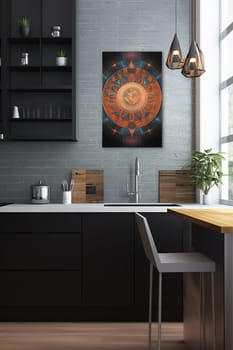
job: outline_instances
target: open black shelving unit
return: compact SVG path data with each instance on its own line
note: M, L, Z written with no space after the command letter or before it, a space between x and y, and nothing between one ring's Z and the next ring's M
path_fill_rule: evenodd
M1 11L0 20L1 60L0 75L1 79L0 88L0 141L9 141L14 140L21 141L56 141L60 140L69 141L76 141L76 81L75 77L76 53L75 41L76 31L76 0L0 0ZM31 30L30 37L26 38L20 37L18 21L23 15L31 20ZM62 49L67 53L68 62L67 66L56 66L56 52ZM61 36L56 38L51 37L51 26L61 25ZM29 65L21 66L21 52L29 52ZM13 119L13 106L19 106L20 118Z

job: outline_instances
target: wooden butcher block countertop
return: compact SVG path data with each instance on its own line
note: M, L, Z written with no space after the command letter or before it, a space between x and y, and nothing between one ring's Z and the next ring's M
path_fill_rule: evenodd
M179 215L191 222L203 226L220 233L233 233L233 209L207 208L209 209L201 208L196 209L174 208L168 208L168 212Z

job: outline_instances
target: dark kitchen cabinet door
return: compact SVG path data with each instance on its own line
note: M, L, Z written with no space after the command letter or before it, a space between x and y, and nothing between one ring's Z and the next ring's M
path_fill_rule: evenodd
M0 307L24 307L37 306L58 307L71 306L73 307L81 304L81 275L80 271L42 271L44 270L32 271L23 270L21 271L0 271L1 288L0 289Z
M23 215L22 213L1 213L1 222L0 233L13 233L17 234L28 233L81 233L82 221L81 215L74 213L31 213Z
M114 213L102 214L88 214L83 216L83 301L85 306L108 306L112 307L123 306L133 306L133 236L134 217L130 214Z
M39 306L56 308L65 307L75 307L81 305L82 299L82 271L82 262L81 258L82 240L81 232L82 222L81 216L75 213L70 214L66 213L33 213L29 214L15 213L1 213L0 252L0 308L9 308L12 312L10 319L13 319L17 313L17 308L21 307L22 314L27 315L31 313L30 308ZM37 319L41 316L35 311L31 319ZM63 315L61 311L61 320Z
M47 271L50 270L59 270L63 271L70 270L81 270L81 235L72 233L57 234L51 233L9 233L5 234L0 234L0 270L13 270L17 271L26 270L30 271L43 270Z
M149 213L143 214L147 217L151 230L159 252L176 252L183 251L183 221L179 218L173 215L166 213ZM183 300L183 290L182 275L174 273L175 274L163 274L163 321L173 321L182 320ZM143 309L146 320L148 313L147 309L149 292L149 263L145 256L145 255L137 228L135 228L135 306ZM153 319L157 321L158 289L158 273L156 269L154 269L153 282L153 308L154 310Z

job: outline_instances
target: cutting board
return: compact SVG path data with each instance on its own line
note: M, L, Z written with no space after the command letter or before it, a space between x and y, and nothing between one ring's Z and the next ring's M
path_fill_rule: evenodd
M72 178L74 181L74 187L72 193L72 203L95 203L104 201L104 174L103 170L78 169L72 171Z
M190 203L196 203L196 192L195 187L191 181L190 176L189 178L190 173L189 171L181 170L160 170L159 173L159 202L167 202Z

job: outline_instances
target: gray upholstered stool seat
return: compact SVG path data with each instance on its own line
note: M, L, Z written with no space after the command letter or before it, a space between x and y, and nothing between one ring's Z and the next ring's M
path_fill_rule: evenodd
M180 272L215 272L215 262L202 254L193 252L195 253L157 253L161 264L160 269L161 272L177 273Z

